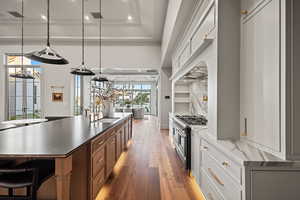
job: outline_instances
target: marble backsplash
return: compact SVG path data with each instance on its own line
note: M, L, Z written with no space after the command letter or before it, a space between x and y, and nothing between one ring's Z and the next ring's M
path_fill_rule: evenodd
M202 115L207 116L208 110L208 98L207 100L208 92L207 80L197 80L199 81L192 82L190 85L190 90L191 106L191 110L192 114L197 115Z

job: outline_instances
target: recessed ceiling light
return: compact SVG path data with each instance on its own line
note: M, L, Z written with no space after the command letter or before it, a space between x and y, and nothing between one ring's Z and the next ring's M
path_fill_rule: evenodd
M47 17L43 14L41 14L41 19L45 20L46 21L47 21Z
M127 3L129 1L127 0L120 0L124 3Z
M91 18L87 15L85 15L84 19L85 17L85 20L89 21L90 19Z
M132 19L134 18L130 15L128 15L127 19L130 21L134 20Z

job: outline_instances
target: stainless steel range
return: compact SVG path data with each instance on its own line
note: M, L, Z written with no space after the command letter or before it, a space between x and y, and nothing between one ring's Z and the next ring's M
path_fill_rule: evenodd
M173 119L174 124L173 125L173 140L175 145L175 149L178 155L184 164L187 171L191 169L191 126L205 126L207 123L207 119L203 116L196 116L180 115L176 115Z

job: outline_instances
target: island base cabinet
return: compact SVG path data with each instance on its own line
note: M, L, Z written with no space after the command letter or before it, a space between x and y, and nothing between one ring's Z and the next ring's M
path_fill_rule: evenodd
M115 165L122 153L127 147L127 143L130 139L132 134L131 133L132 130L130 125L131 119L126 119L123 123L104 133L92 140L90 147L91 155L90 169L91 169L89 180L89 186L90 190L89 200L95 200L99 192L106 181L112 173Z

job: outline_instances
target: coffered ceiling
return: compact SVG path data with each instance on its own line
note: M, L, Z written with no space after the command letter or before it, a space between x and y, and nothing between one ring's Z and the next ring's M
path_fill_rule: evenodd
M129 43L160 43L162 34L168 0L102 0L102 14L103 18L102 23L102 29L103 41L110 43L116 42L120 43L124 42ZM79 41L81 37L81 0L50 0L51 8L50 12L51 32L52 41ZM25 24L24 28L26 41L42 41L46 35L46 0L24 0L25 10L24 15ZM17 41L20 37L20 18L15 17L8 12L21 12L21 0L0 0L0 41ZM85 8L86 36L88 41L95 42L99 39L99 19L93 17L92 13L99 13L99 0L85 0Z

